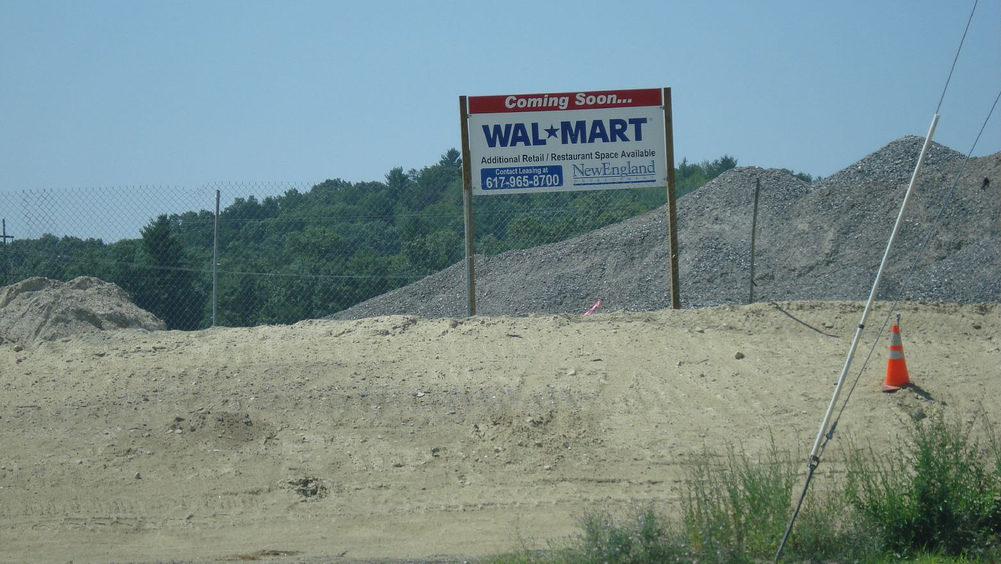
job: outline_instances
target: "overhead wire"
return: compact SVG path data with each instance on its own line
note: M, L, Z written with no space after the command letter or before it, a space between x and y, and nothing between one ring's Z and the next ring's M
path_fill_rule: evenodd
M935 113L938 114L940 110L950 83L954 71L959 58L960 53L970 27L979 0L974 0L974 4L963 33L952 64L943 88Z

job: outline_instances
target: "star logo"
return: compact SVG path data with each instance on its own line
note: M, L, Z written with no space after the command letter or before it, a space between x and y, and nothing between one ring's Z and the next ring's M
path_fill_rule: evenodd
M557 128L555 128L551 123L550 127L544 130L548 133L547 139L549 138L556 137L557 135Z

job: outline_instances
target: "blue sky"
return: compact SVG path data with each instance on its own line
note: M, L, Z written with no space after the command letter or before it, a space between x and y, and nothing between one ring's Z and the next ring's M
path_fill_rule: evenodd
M0 0L0 191L150 184L194 187L214 182L319 182L330 177L356 182L383 179L391 167L418 168L434 164L447 149L460 146L458 96L661 87L672 87L675 155L696 162L731 154L742 165L786 168L826 177L905 134L926 134L973 4L972 0L758 1L502 2L452 1L212 1ZM936 140L966 154L1001 87L1001 1L981 0L942 107ZM1001 151L1001 122L995 112L975 155Z

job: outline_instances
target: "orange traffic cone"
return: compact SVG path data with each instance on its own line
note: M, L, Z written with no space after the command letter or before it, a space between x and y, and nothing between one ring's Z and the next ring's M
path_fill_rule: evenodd
M885 379L882 385L883 392L893 392L898 390L911 384L908 374L898 324L892 325L891 342L889 349L889 358L887 364L887 370Z

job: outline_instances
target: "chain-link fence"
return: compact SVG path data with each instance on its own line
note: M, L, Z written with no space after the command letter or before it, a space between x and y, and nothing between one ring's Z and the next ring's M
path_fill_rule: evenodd
M90 275L122 286L136 304L161 317L171 329L197 329L215 325L236 326L283 323L327 316L372 297L406 285L458 262L464 257L461 181L461 168L454 155L445 155L438 165L407 173L395 168L383 182L351 183L334 179L318 183L218 183L195 188L145 186L0 192L0 214L4 228L0 259L0 286L37 276L63 280ZM664 190L611 191L476 197L474 208L476 253L491 254L558 241L663 205Z

